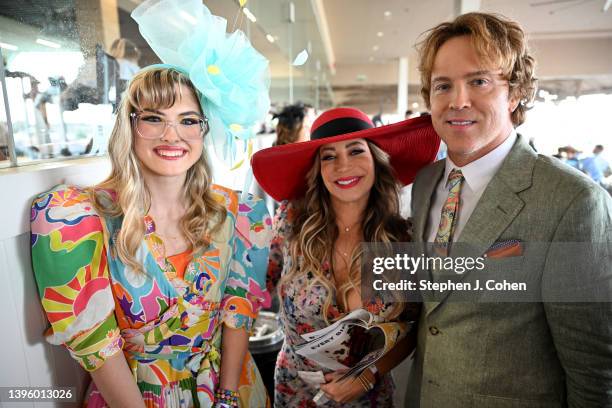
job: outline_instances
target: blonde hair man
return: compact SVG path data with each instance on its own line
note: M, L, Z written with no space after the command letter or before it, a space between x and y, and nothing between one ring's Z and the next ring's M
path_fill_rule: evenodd
M529 299L518 293L477 292L490 303L483 303L455 289L435 294L423 291L425 302L419 325L419 339L407 395L406 407L595 407L612 406L612 319L610 255L610 234L612 230L612 202L603 190L585 177L557 160L538 155L514 129L525 120L526 112L535 92L534 60L529 51L524 33L519 25L500 16L482 13L469 13L433 28L420 45L422 94L431 112L434 127L448 147L448 157L425 168L418 175L413 188L414 240L444 245L450 256L485 257L485 270L448 275L449 282L485 286L484 273L496 278L528 281ZM574 290L584 283L596 282L599 293L590 299ZM570 258L562 249L568 241L588 249L592 255L574 252ZM430 275L434 281L445 280L434 270ZM569 303L571 293L582 295L570 299L589 303Z

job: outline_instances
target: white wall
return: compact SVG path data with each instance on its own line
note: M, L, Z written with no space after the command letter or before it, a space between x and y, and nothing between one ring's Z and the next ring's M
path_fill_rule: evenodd
M609 76L612 71L612 37L605 38L538 39L529 42L534 52L537 64L536 69L537 77L542 78L585 77L592 76Z
M30 252L30 205L34 196L60 183L88 185L101 181L109 173L110 165L106 158L91 158L50 163L0 170L0 276L0 327L4 333L0 352L0 387L24 387L51 386L76 387L80 402L85 392L89 377L62 347L49 345L42 335L48 324L40 303L31 265ZM65 407L78 405L63 403L14 403L0 402L0 407Z

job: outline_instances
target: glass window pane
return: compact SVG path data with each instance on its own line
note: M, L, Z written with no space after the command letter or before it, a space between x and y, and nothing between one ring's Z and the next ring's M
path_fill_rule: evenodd
M6 74L6 84L13 128L18 164L25 164L42 160L104 154L113 123L119 97L129 78L129 74L138 69L139 51L125 58L131 49L127 39L122 39L121 52L115 52L111 57L114 41L121 39L120 10L115 1L104 2L105 7L100 8L100 0L57 0L42 7L29 7L26 14L18 2L3 2L0 11L0 45L5 56Z
M139 68L160 61L140 34L137 25L129 14L141 2L116 0L57 0L24 4L0 0L0 48L5 56L7 93L11 114L18 165L44 160L104 154L113 123L118 101L129 80ZM238 27L246 32L255 47L271 62L271 100L277 109L287 103L300 101L324 109L332 105L325 52L309 0L294 0L296 23L286 21L286 0L249 0L249 8L258 18L252 24L244 15L237 2L222 0L206 0L212 12L227 19L230 31ZM290 64L302 50L308 50L309 58L297 67ZM262 126L263 131L274 128L270 115Z
M48 52L24 51L15 53L7 62L7 77L6 82L15 138L15 144L19 164L34 160L104 153L106 141L113 119L113 106L112 102L100 103L96 86L95 61L85 61L80 51L66 51ZM38 64L43 59L46 64Z

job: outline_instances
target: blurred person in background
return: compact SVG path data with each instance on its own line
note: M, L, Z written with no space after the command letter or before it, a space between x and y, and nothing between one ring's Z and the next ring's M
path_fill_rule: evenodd
M140 70L139 61L141 53L137 46L131 41L125 38L119 38L112 43L108 54L115 58L119 66L119 78L124 81L128 81Z
M593 156L588 157L581 160L581 165L582 171L586 173L590 177L598 184L603 184L606 178L612 174L610 166L607 160L603 157L602 153L604 149L603 145L596 145L593 151Z
M306 104L299 103L285 106L279 113L273 115L273 119L277 119L278 123L276 127L276 140L273 145L278 146L291 143L302 142L309 140L310 127L312 124L314 113L313 107Z
M564 148L565 156L563 160L566 164L578 170L581 170L581 166L580 155L582 152L571 146L565 146Z
M0 122L0 161L8 160L9 156L8 145L8 130L6 125L2 122Z

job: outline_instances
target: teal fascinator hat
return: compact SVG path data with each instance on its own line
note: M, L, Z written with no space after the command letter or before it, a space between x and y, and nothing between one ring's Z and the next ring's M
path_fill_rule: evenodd
M197 89L201 106L209 121L210 127L209 139L218 155L227 163L231 164L236 157L237 139L245 140L254 136L253 125L264 118L270 108L269 89L270 79L267 59L254 49L243 32L239 30L227 34L227 21L223 18L212 14L201 0L147 0L133 10L131 16L138 23L141 34L166 67L173 68L187 76Z

